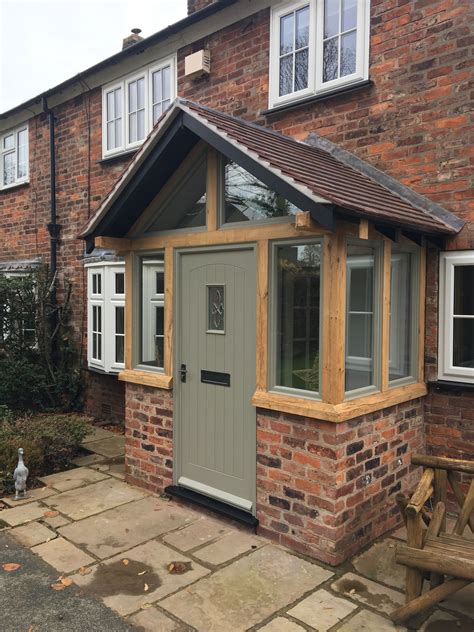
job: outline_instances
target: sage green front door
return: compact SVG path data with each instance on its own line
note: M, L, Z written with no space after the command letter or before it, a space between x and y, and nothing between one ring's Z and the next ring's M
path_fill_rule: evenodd
M256 413L251 401L255 388L256 370L256 258L253 248L248 249L182 252L179 257L178 298L175 324L177 343L175 393L177 397L176 478L178 484L255 514L256 458Z

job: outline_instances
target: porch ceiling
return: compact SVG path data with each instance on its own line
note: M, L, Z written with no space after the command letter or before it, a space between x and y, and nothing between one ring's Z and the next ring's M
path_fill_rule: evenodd
M140 150L84 229L80 236L88 241L88 248L92 248L94 236L123 237L139 216L196 143L201 139L244 168L303 210L309 210L315 221L329 228L333 228L335 216L369 219L377 224L396 227L415 232L441 236L456 234L463 226L462 220L443 208L326 140L312 134L311 144L306 144L259 126L186 100L178 99L154 128Z

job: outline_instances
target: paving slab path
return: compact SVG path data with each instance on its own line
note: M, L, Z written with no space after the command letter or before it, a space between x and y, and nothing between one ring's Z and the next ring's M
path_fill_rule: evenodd
M342 566L335 569L277 546L238 525L133 487L124 482L123 438L98 428L83 444L91 454L77 458L78 469L42 478L45 488L35 491L23 503L10 503L0 516L0 574L0 632L59 632L66 631L117 632L136 629L145 632L302 632L406 632L406 627L393 625L388 616L392 609L403 603L404 570L395 565L395 548L404 536L403 529L382 539ZM417 628L420 632L474 632L474 584L425 614ZM57 593L49 585L61 575L67 576L72 585ZM17 571L7 572L1 568L7 561L22 564Z

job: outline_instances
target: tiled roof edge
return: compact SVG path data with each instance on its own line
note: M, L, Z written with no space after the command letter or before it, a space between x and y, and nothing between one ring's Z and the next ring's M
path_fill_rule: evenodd
M339 147L327 139L320 136L313 132L311 132L306 139L306 143L311 146L327 152L336 159L364 175L376 181L382 186L386 188L405 201L440 220L455 232L459 232L465 223L464 221L440 205L417 193L407 186L400 182L346 150Z

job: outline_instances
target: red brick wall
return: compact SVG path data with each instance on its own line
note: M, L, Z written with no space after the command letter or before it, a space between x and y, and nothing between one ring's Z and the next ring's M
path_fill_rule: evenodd
M172 392L159 389L131 384L127 383L125 392L126 426L126 478L128 482L150 489L160 494L166 486L172 484L173 470L173 426L172 419L173 403Z
M87 371L84 377L87 382L85 408L89 414L96 418L114 422L118 422L123 423L125 419L125 384L118 380L117 376L97 374L91 371Z
M410 464L410 455L424 449L422 400L416 400L340 424L336 424L258 409L257 420L257 515L260 521L260 533L296 550L331 564L339 564L374 539L397 525L401 518L395 502L395 493L412 488L419 474Z

